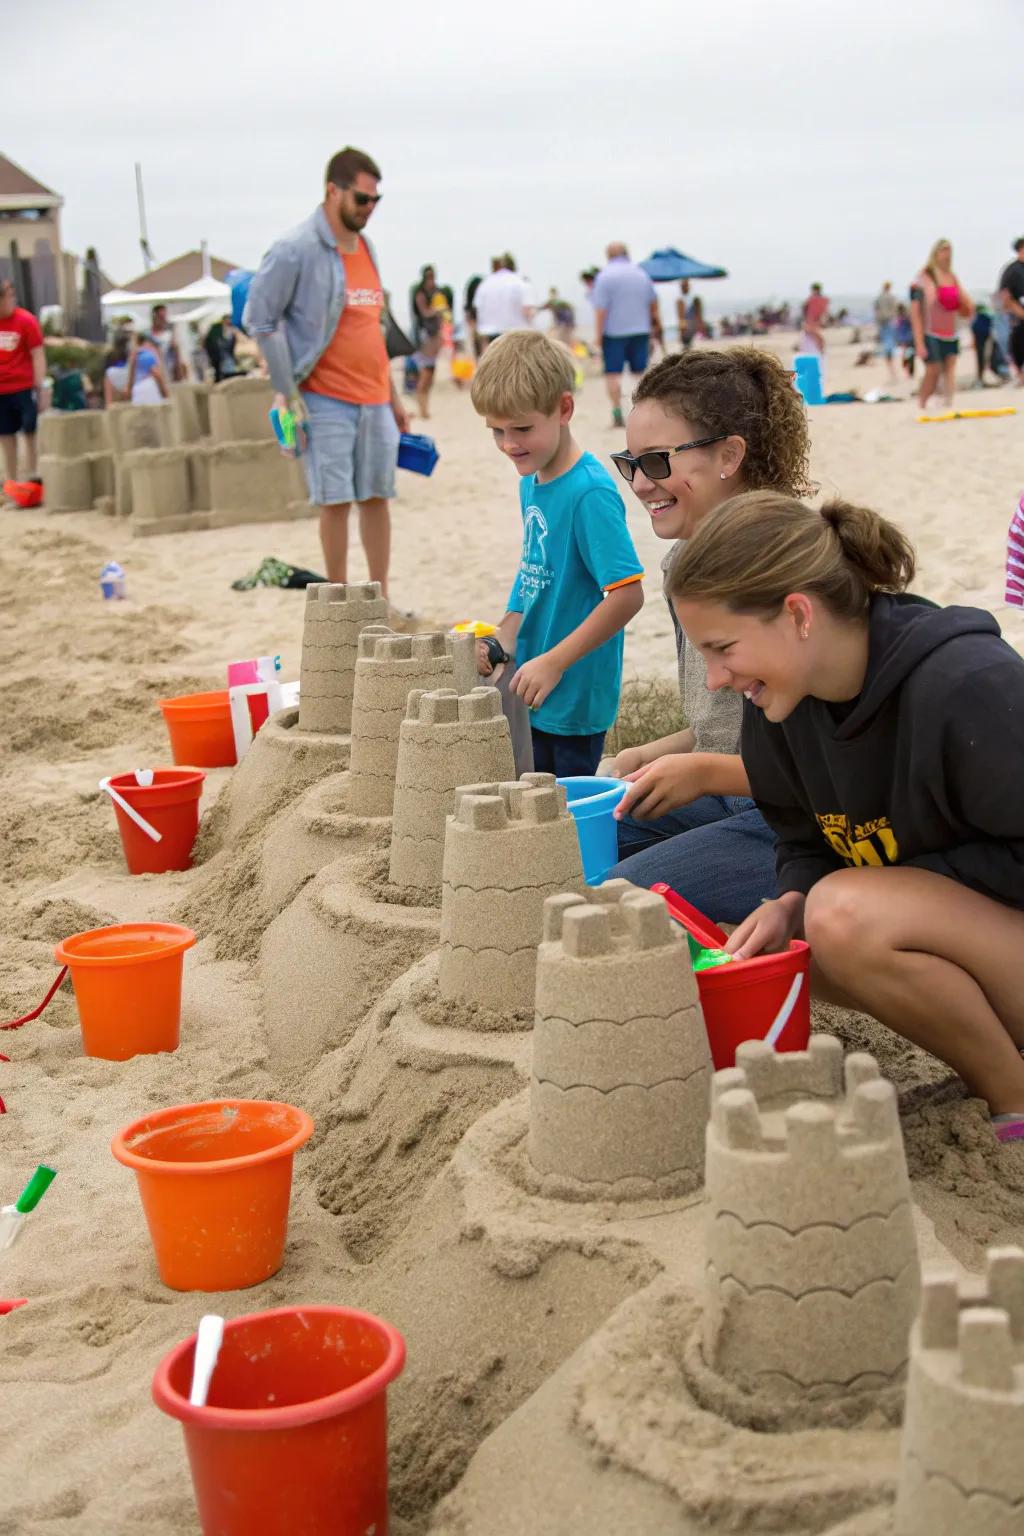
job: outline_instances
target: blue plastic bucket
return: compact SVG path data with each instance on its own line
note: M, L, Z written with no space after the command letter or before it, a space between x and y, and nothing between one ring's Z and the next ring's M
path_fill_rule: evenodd
M556 780L566 791L568 808L575 820L585 878L589 885L599 885L610 870L618 861L617 824L613 817L613 811L626 792L627 782L615 778L591 776L570 776Z
M401 434L397 462L398 466L408 471L428 476L432 473L440 457L434 440L428 436L411 434Z
M820 405L825 403L822 364L819 356L812 353L804 353L795 355L794 362L795 385L807 405Z

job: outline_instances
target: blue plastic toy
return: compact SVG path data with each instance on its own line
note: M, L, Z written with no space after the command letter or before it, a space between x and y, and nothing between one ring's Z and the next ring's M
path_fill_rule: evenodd
M628 788L626 781L610 777L570 776L556 780L566 791L569 811L575 819L585 878L589 885L600 885L609 871L618 861L617 826L612 813Z
M440 455L433 439L426 435L401 434L397 461L398 467L426 476L431 475L439 459Z
M297 426L298 418L296 413L288 410L282 411L273 407L268 414L279 445L299 456L302 453L297 434ZM308 425L304 428L308 433Z

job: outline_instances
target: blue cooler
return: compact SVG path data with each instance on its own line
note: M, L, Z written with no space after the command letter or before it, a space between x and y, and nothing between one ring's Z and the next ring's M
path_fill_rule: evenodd
M825 403L822 366L821 358L816 354L797 354L794 359L795 385L807 405L821 405Z
M431 475L440 457L434 440L426 435L401 434L397 461L398 467L416 473L427 476Z
M575 819L585 878L589 885L600 885L609 870L618 862L617 825L612 813L628 788L624 780L609 777L571 776L557 779L557 783L565 788L569 810Z

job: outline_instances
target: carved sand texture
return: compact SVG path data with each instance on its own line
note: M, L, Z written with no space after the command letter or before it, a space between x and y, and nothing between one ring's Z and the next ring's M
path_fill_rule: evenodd
M576 827L553 775L529 772L517 780L464 785L456 789L455 813L447 819L444 838L439 989L445 1000L512 1014L533 1012L537 950L543 932L543 905L548 894L585 891Z
M352 747L349 811L360 816L392 815L397 767L399 734L410 691L452 687L459 693L470 691L476 679L475 640L471 634L452 635L437 631L410 636L393 634L384 626L370 625L361 634L358 641L351 718Z
M306 588L300 679L299 729L346 734L351 728L353 688L359 633L365 626L386 620L389 605L382 597L379 582L361 584L317 583Z
M543 940L538 951L533 1065L528 1150L533 1167L541 1174L591 1187L595 1198L615 1198L615 1186L645 1180L657 1192L695 1187L700 1181L710 1073L709 1049L686 944L672 925L662 898L616 879L583 894L556 894L545 901Z
M407 712L400 729L391 848L390 879L395 886L412 888L440 903L446 819L455 808L457 786L468 781L489 781L514 774L514 763L508 722L502 712L500 694L496 688L480 686L460 696L455 689L414 690L409 694Z
M824 1401L883 1389L900 1379L907 1363L909 1330L919 1292L919 1267L895 1088L880 1078L875 1059L863 1052L845 1058L838 1039L815 1035L807 1052L776 1054L760 1040L739 1046L735 1067L714 1074L706 1159L707 1245L702 1350L705 1364L744 1392L755 1393L768 1386Z
M945 1532L976 1536L1020 1536L1024 1520L1024 1247L988 1249L985 1275L960 1278L954 1270L928 1272L923 1282L920 1314L911 1332L910 1366L895 1525L897 1536L937 1536Z

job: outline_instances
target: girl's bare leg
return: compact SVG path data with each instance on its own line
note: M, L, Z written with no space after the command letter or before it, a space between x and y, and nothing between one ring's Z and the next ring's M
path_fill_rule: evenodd
M830 874L811 890L805 912L805 931L818 969L834 997L862 1010L948 1064L963 1079L971 1093L986 1100L993 1114L1024 1112L1024 915L928 870L861 868Z
M924 366L923 375L919 393L919 403L922 410L926 409L929 401L934 392L938 381L939 365L928 361Z
M943 363L943 391L945 404L948 409L952 409L955 391L958 357L954 355L945 359Z

